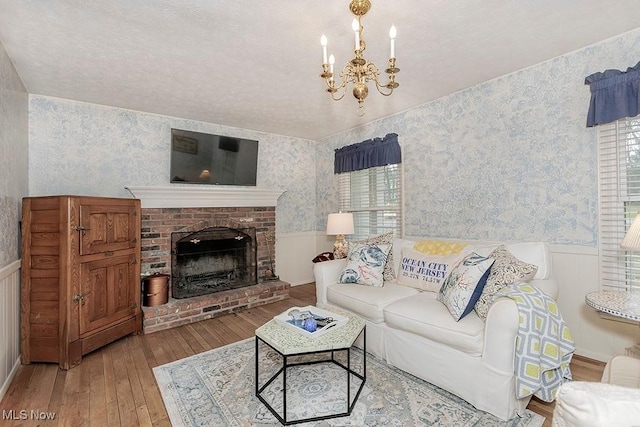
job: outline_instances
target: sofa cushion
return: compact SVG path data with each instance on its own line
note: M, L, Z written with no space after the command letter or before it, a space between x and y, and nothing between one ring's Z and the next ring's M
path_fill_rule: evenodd
M349 244L355 243L366 244L368 245L373 244L379 245L384 244L392 245L394 240L394 235L393 231L388 233L384 234L367 238L359 241L349 242ZM386 263L385 264L383 274L383 281L390 281L396 278L394 267L394 256L393 251L389 251Z
M431 292L422 292L417 295L394 302L384 308L384 320L389 327L407 331L454 348L475 357L481 356L483 351L484 331L484 323L473 311L457 323L453 318L446 307L435 298L436 294Z
M327 292L327 300L329 304L338 306L361 316L369 320L374 323L380 323L384 321L383 308L387 305L400 299L416 296L420 292L413 288L399 285L387 282L383 287L377 287L361 286L349 284L333 284L328 287Z
M463 258L455 265L446 278L438 294L438 300L444 303L456 321L461 319L472 311L478 298L480 297L491 267L495 260L494 259L481 256L476 253L472 253L467 255Z
M397 280L397 284L413 287L417 289L435 292L439 291L448 273L460 258L460 255L451 255L447 256L433 255L416 251L410 248L402 248L402 257L398 273Z
M339 283L355 283L359 284L379 287L383 287L383 272L391 245L377 244L363 244L353 243L349 245L348 259L346 267L341 273L339 277Z
M511 254L503 244L489 254L489 257L495 259L480 297L477 301L474 308L479 317L483 320L485 320L490 307L493 302L495 294L508 285L524 281L528 281L533 278L537 270L537 266L521 261Z

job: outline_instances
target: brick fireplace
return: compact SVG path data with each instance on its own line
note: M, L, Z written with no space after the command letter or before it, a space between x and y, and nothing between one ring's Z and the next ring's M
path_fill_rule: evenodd
M146 198L148 188L129 188L130 192L142 200L141 267L142 274L161 273L171 275L172 259L172 233L183 233L221 227L233 229L244 229L251 228L255 229L257 284L183 299L170 298L167 304L154 307L143 307L144 321L143 326L145 334L211 318L288 298L290 285L269 275L277 272L275 256L275 202L277 196L262 197L260 190L244 189L196 189L185 187L151 188L152 194ZM162 192L161 200L156 200L158 192ZM261 206L245 206L259 202ZM231 203L237 206L220 206Z

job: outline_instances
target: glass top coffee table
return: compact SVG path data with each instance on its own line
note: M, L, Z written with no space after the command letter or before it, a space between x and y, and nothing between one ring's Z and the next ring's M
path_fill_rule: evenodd
M309 336L294 330L273 319L257 329L255 333L255 395L274 416L284 425L346 416L350 415L366 382L366 333L365 320L355 315L334 309L329 310L335 313L349 318L346 324L333 328L320 336ZM357 371L352 359L352 346L361 334L363 338L361 363L357 366L361 372ZM302 405L305 409L299 410ZM265 375L265 370L270 371Z

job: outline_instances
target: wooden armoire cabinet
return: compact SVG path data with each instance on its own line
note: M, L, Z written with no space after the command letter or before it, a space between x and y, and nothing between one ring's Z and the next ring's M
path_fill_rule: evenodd
M142 316L140 304L140 201L135 199L77 196L24 197L22 209L21 347L21 360L24 365L33 362L57 362L62 369L68 369L80 363L82 356L121 337L133 333L140 333L142 329Z

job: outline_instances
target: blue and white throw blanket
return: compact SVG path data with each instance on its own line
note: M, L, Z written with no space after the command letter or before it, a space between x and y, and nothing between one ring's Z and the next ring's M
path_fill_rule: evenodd
M515 364L517 397L522 398L532 394L546 402L552 402L560 385L571 378L571 374L569 365L575 349L573 338L560 313L555 300L536 287L525 283L521 283L508 286L498 293L496 297L503 296L508 297L516 302L519 313L519 329L516 345L516 357Z

